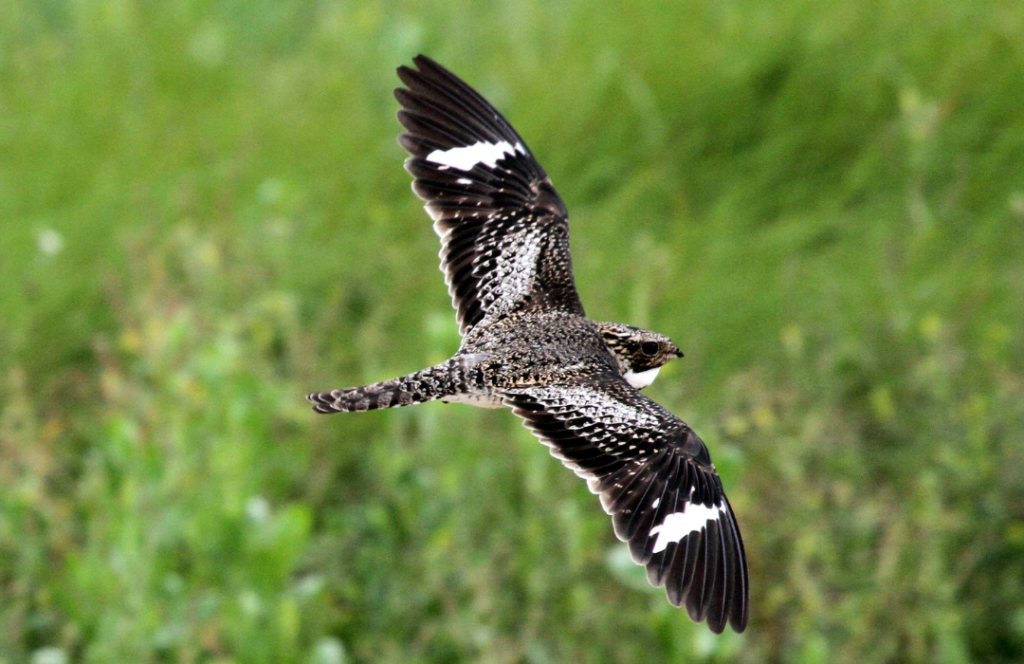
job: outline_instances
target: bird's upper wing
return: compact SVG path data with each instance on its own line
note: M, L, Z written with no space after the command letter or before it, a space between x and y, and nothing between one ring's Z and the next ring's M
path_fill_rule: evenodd
M706 619L713 632L720 633L728 621L738 633L746 627L749 608L748 576L743 544L737 524L704 442L681 420L627 384L620 376L608 374L593 380L566 385L536 386L506 390L504 399L525 424L562 462L588 481L591 491L599 494L603 508L612 516L616 536L629 545L633 560L646 566L649 580L655 586L665 585L670 603L685 606L694 621Z
M584 315L574 284L569 249L569 229L566 208L546 174L514 129L483 97L456 76L422 54L414 59L415 69L403 66L396 71L406 87L394 90L402 107L397 116L407 131L399 136L399 142L412 156L406 160L406 168L415 178L412 189L423 200L442 242L441 264L463 334L482 321L495 320L521 308L557 308Z

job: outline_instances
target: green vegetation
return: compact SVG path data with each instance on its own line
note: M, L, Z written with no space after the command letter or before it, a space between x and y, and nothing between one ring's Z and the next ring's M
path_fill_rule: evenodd
M0 663L14 663L727 662L819 663L1020 662L1024 654L1024 5L1015 0L539 2L82 0L8 0L0 5ZM317 418L306 408L303 393L388 378L436 362L456 350L459 336L436 263L437 242L400 166L393 69L421 51L430 54L476 85L506 112L545 165L571 210L578 284L590 315L664 331L686 351L648 392L690 423L708 442L744 530L752 570L754 613L746 634L715 637L674 609L626 558L595 498L507 413L433 404L381 413Z

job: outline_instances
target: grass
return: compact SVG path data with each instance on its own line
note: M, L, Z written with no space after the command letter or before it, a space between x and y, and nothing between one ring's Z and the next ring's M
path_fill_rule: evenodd
M314 662L1014 662L1024 658L1024 298L1024 9L1012 1L646 2L311 2L10 1L0 9L0 662ZM396 376L445 358L459 346L453 315L436 266L437 242L400 166L392 71L419 51L432 55L474 84L507 114L550 173L571 210L576 277L590 316L651 327L672 336L686 352L648 391L707 439L743 528L752 570L754 616L746 634L715 637L671 607L624 556L596 499L508 414L434 404L382 413L314 418L301 394Z

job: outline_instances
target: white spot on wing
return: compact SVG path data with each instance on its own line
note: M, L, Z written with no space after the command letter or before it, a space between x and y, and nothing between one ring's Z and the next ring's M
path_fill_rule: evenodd
M724 513L724 507L719 506L707 507L701 504L689 503L685 512L677 512L667 515L661 524L651 529L650 535L658 534L652 553L657 553L666 549L669 543L677 543L690 534L702 530L709 521L719 519Z
M636 389L642 389L650 385L654 381L660 370L660 366L646 371L636 372L630 369L624 375L624 377L630 385Z
M482 163L493 168L499 159L517 152L524 153L523 146L517 142L515 147L506 141L495 143L481 141L470 146L458 147L447 150L436 150L427 155L426 160L439 164L443 167L452 167L464 171L469 171L478 164Z

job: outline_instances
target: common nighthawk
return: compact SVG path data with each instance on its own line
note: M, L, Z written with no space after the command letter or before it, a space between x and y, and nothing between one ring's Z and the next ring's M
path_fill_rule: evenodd
M567 210L546 174L515 130L481 95L440 65L421 54L414 59L416 69L403 66L396 71L406 87L394 90L401 107L397 117L406 130L398 141L412 156L404 163L441 239L441 267L457 313L462 341L459 351L447 361L411 374L369 385L307 395L317 413L348 412L409 405L437 399L486 407L509 407L545 445L597 493L619 539L628 543L634 561L645 566L650 583L665 587L670 603L685 606L690 617L720 634L728 621L736 632L744 631L749 613L748 574L741 534L705 444L684 422L638 391L651 383L662 365L683 354L667 336L623 324L588 320L573 283Z

